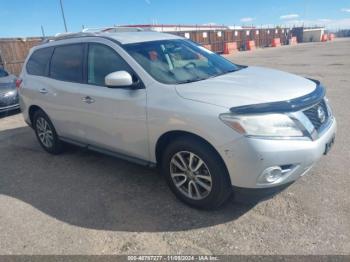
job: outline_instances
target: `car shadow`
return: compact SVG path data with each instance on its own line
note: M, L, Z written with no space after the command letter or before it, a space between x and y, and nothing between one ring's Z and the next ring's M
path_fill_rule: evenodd
M212 211L204 211L191 208L178 201L170 191L161 175L154 169L150 169L97 153L76 147L69 146L64 154L56 156L49 155L40 147L35 138L33 131L28 126L0 132L0 162L3 163L0 170L0 194L6 195L25 202L44 213L58 220L81 227L102 230L138 232L149 232L180 231L217 225L234 220L250 210L258 201L243 203L237 202L232 198L222 208Z

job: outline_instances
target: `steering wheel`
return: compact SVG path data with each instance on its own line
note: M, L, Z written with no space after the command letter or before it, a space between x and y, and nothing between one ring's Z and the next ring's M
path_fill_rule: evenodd
M195 66L197 65L193 62L190 62L186 64L185 63L184 68L188 69L197 67Z

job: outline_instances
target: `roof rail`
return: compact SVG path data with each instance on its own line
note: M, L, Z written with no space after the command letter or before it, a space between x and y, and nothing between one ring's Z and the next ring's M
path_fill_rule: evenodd
M80 32L74 32L76 33L70 32L58 33L53 37L51 37L44 39L42 43L46 43L48 42L66 39L78 37L97 36L101 33L105 33L126 32L136 32L145 31L141 28L137 27L129 27L125 26L127 27L113 27L93 28L86 28L84 29Z
M106 32L110 33L119 32L135 32L144 31L142 28L138 27L131 27L123 26L125 27L117 26L115 27L111 27L93 28L86 28L82 30L82 32L87 33L99 33Z
M53 37L47 37L43 39L42 44L54 41L62 40L67 39L79 37L91 36L95 36L98 34L92 33L76 32L78 33L58 33Z
M59 34L54 37L54 40L58 40L63 39L76 37L93 36L97 35L95 34L97 33L82 32L78 32L76 33L67 33Z
M56 38L66 36L68 36L76 33L70 32L64 32L62 33L58 33L53 36Z

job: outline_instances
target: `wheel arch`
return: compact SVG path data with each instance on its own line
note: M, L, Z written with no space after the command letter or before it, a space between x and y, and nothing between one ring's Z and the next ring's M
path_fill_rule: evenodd
M31 125L33 125L33 120L34 120L33 118L36 112L40 110L44 112L45 112L42 108L36 105L31 105L28 110L28 114Z
M161 163L162 153L163 153L167 145L176 139L180 138L181 137L192 137L192 138L205 144L214 151L222 162L228 174L229 174L224 160L221 156L220 154L211 143L204 138L200 136L190 132L181 130L176 130L172 131L169 131L161 135L158 139L155 148L155 154L156 160L158 167ZM231 181L230 177L229 175L229 178Z

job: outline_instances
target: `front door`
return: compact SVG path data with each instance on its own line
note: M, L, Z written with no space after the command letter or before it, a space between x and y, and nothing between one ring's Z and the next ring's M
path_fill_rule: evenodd
M86 139L88 143L95 147L99 147L145 160L149 158L147 129L146 118L146 89L132 89L127 87L116 88L112 88L105 86L105 76L112 72L124 70L136 77L133 71L121 56L113 49L106 45L98 43L89 43L86 62L87 78L87 82L81 89L82 109L85 115L84 120L86 128Z

